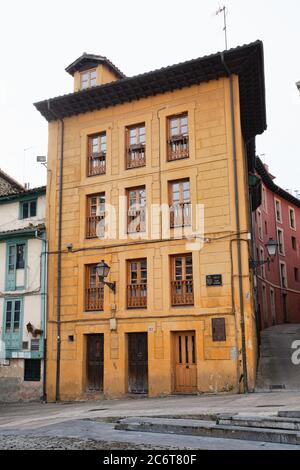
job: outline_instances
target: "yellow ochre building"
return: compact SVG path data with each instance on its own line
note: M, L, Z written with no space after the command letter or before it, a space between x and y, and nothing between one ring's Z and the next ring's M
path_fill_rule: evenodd
M259 40L251 44L128 78L105 57L85 53L65 69L74 77L74 92L37 103L36 107L49 123L48 176L47 187L48 301L46 380L47 400L52 401L124 396L129 393L142 393L157 397L173 393L191 393L254 390L257 356L256 324L253 288L249 262L251 251L251 196L248 179L255 157L255 137L266 129L263 46Z

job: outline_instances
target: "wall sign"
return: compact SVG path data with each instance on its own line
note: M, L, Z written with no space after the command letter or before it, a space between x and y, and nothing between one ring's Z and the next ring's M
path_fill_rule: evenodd
M215 274L213 275L207 275L206 278L206 285L209 286L221 286L222 284L222 275L220 274Z

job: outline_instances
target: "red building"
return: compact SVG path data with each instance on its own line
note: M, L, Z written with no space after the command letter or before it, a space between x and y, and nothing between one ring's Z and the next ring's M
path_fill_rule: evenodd
M276 324L291 323L300 323L300 200L274 183L275 177L271 175L267 167L260 159L256 157L256 173L261 181L261 204L254 213L254 220L253 229L254 233L255 259L259 261L265 260L269 257L266 245L270 238L278 242L276 255L270 263L266 263L256 268L257 305L258 317L260 328L264 329Z

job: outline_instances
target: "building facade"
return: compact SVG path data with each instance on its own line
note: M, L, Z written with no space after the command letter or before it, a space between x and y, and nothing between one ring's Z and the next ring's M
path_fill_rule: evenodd
M262 261L269 257L265 246L270 238L277 241L278 245L276 255L270 263L262 265L256 272L259 320L260 328L264 329L277 324L290 323L300 323L300 199L275 184L274 178L265 164L257 157L256 162L256 173L261 178L262 188L262 202L259 208L254 212L254 224L256 259Z
M43 397L44 342L46 325L46 250L45 225L46 188L42 187L30 190L26 190L6 174L0 171L0 272L0 401L7 402L38 400Z
M252 278L249 269L249 233L251 229L249 206L247 166L252 157L250 142L266 129L263 51L261 41L220 54L216 54L134 77L127 78L105 57L84 54L66 69L74 78L74 93L37 103L36 107L49 122L47 209L47 234L49 242L48 281L47 397L49 401L105 396L118 397L130 393L148 393L150 397L173 393L187 393L253 390L255 381L257 350ZM105 285L96 267L102 259L111 269Z

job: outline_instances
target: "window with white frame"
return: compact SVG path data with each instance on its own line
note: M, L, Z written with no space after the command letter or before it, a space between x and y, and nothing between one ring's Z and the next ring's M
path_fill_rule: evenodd
M260 247L260 253L259 257L260 261L263 261L264 259L264 248L262 247ZM265 270L265 266L263 263L261 266L261 275L264 279L266 276Z
M279 200L275 199L275 211L276 221L280 223L282 222L281 206L281 202Z
M295 210L293 208L289 208L289 218L290 228L291 228L295 230L296 228L296 227Z
M277 229L277 236L278 248L279 254L283 256L285 255L284 244L284 234L282 229Z
M285 263L281 262L280 265L280 271L281 287L283 288L287 288L287 278L286 267Z
M262 223L262 215L260 210L258 210L257 213L257 218L258 230L258 234L260 239L263 240L263 236Z
M267 197L266 190L264 186L262 186L262 205L265 212L267 212Z

